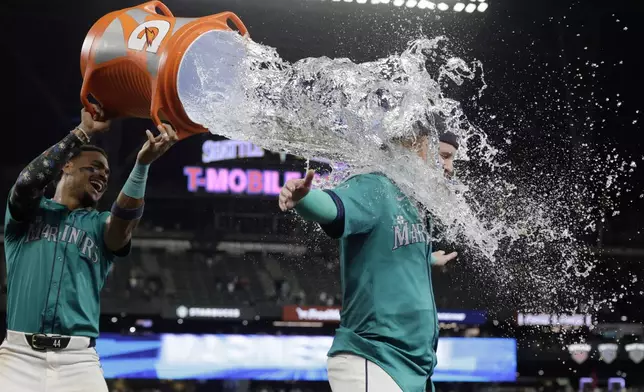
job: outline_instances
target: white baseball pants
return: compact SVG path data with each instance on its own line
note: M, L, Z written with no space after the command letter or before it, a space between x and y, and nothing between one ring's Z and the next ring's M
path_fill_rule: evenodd
M90 339L81 337L72 337L67 348L57 351L35 351L27 342L24 333L7 331L7 337L0 347L0 391L6 392L108 392L107 387L99 361L98 354L94 348L88 348Z
M360 357L349 354L339 354L328 359L327 364L328 376L330 385L333 392L403 392L396 383L384 370L374 363Z

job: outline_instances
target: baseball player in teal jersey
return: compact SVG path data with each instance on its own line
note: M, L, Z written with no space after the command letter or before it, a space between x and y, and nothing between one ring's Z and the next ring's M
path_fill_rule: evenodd
M100 108L96 107L96 116L82 110L82 123L61 140L31 162L20 174L10 192L5 219L5 248L8 284L7 317L8 334L0 347L0 389L4 392L55 392L108 391L94 346L99 333L100 293L115 258L129 254L131 235L143 213L144 193L149 165L178 140L176 134L170 126L159 126L160 134L155 137L147 130L148 139L138 154L135 166L110 212L97 213L96 205L106 190L110 172L105 152L89 143L92 136L110 128ZM50 200L43 196L43 189L58 178L55 196Z
M387 177L376 172L352 177L331 191L310 190L313 174L311 170L304 179L292 180L285 184L279 197L279 204L282 211L294 209L306 220L318 222L327 234L340 240L341 281L343 300L340 325L329 353L328 370L329 382L334 392L388 392L395 391L414 392L425 391L436 364L436 351L439 329L431 279L431 265L443 265L457 256L455 252L447 255L441 251L433 253L426 220L413 202ZM448 177L453 171L452 162L458 146L456 136L450 133L441 135L438 151L441 163ZM402 144L427 161L429 142L427 135Z

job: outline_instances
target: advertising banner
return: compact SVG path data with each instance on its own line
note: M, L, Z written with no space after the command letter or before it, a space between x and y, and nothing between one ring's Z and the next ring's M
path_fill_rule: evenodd
M203 379L299 380L320 381L327 380L326 366L327 354L333 340L333 336L280 336L258 335L213 335L169 334L142 336L125 336L103 333L96 344L106 378ZM433 381L468 382L495 382L514 381L516 376L516 343L515 339L491 338L441 338L437 350L438 364L433 377Z

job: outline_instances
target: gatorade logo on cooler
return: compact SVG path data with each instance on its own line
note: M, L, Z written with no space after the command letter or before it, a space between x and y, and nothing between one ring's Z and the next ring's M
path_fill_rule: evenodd
M162 20L150 20L138 25L132 32L128 40L128 49L142 51L144 50L150 53L156 53L164 39L170 30L171 25L168 21Z

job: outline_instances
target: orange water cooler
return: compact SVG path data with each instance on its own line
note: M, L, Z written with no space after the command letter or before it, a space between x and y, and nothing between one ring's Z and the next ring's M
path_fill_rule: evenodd
M81 70L83 78L81 101L88 110L92 110L89 100L91 94L111 117L128 117L151 118L158 126L163 120L171 123L182 139L191 135L209 131L187 114L183 104L204 85L200 79L197 61L206 50L208 66L216 68L218 80L215 87L223 93L235 83L246 51L238 36L247 36L247 30L241 20L233 13L227 12L200 18L178 18L160 1L151 1L138 6L109 13L97 21L90 30L83 44L81 56Z

